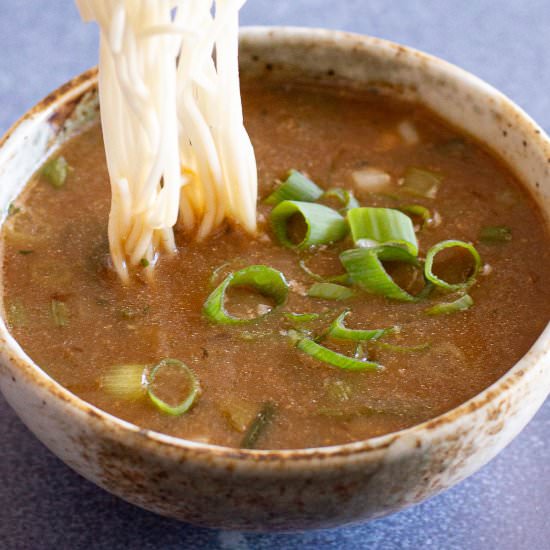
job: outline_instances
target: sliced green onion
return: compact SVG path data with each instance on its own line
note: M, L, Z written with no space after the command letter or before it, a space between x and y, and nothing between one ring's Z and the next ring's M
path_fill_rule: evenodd
M334 380L329 382L326 386L326 392L329 397L333 400L341 402L347 401L352 397L353 389L350 384L342 380Z
M420 295L416 297L399 287L385 269L381 261L399 260L414 264L418 261L403 248L396 246L380 246L366 249L357 248L345 251L340 255L340 259L352 279L359 287L368 292L396 300L412 302L421 299Z
M343 284L350 284L349 278L349 274L344 274L324 277L314 272L307 266L306 262L303 259L299 261L299 267L314 280L320 282L331 282Z
M412 221L410 217L396 209L369 207L351 209L348 213L348 219L353 239L355 243L364 239L380 244L398 244L406 247L409 253L414 256L418 256L418 244Z
M149 267L150 263L148 259L146 258L142 258L140 261L140 265L144 268L145 268Z
M345 370L356 371L370 370L371 371L381 370L383 367L377 363L353 358L344 355L336 352L319 344L313 340L307 338L303 338L297 342L296 347L305 353L318 360Z
M411 255L409 251L403 246L395 244L389 244L385 245L374 247L381 261L392 261L408 263L417 267L420 266L420 262L416 256ZM372 250L371 246L363 249L366 250Z
M493 226L491 227L486 227L482 228L479 234L479 241L489 244L510 242L512 239L512 233L510 228L506 226Z
M474 305L474 302L470 295L466 294L451 302L437 304L425 310L425 313L429 315L444 315L451 314L457 312L465 311Z
M413 167L409 167L406 172L403 180L402 187L403 190L413 195L431 199L436 197L439 187L443 180L443 176L439 173L424 169Z
M58 188L62 187L65 183L70 168L66 160L63 156L59 156L59 157L51 159L43 165L40 173L53 187Z
M241 330L235 335L240 339L248 341L257 341L263 338L273 338L275 334L271 331L255 331Z
M303 249L313 246L332 243L342 239L348 234L348 226L344 218L336 211L323 205L294 201L283 201L271 211L271 224L274 232L280 243L289 248ZM287 224L292 215L298 215L302 216L306 226L306 233L303 240L296 244L289 239Z
M105 374L101 378L101 387L114 397L123 399L134 400L144 396L146 391L146 365L130 364L128 365L121 365L113 367Z
M371 329L369 330L353 329L346 328L344 324L345 319L351 310L347 310L342 313L333 321L328 330L327 336L339 340L351 340L359 342L373 340L375 340L394 330L392 329Z
M479 270L481 266L481 259L478 252L472 244L457 240L442 241L431 248L426 255L424 270L425 277L437 287L452 291L465 289L474 284ZM437 254L442 251L454 247L465 249L470 253L474 261L474 268L472 273L463 283L450 283L443 280L436 276L433 272L433 263Z
M315 320L319 319L320 315L316 313L284 313L284 317L291 323L298 323L298 324L311 322Z
M181 361L174 359L164 359L153 368L148 376L147 391L148 395L152 402L160 411L173 416L180 416L190 409L201 392L199 381L191 369ZM165 370L174 367L179 369L186 375L190 387L188 392L180 402L175 405L171 405L157 395L157 390L155 390L155 381Z
M235 431L243 433L254 419L257 413L256 407L253 403L240 399L235 396L230 396L220 404L220 408L221 414L226 420L229 426Z
M354 296L354 291L342 285L326 282L319 282L312 285L309 289L307 295L314 298L319 298L327 300L344 300Z
M359 203L351 191L341 188L332 188L323 193L321 200L326 199L336 199L341 205L340 212L345 212L351 209L360 207Z
M431 347L431 343L424 343L412 346L406 346L398 345L386 342L378 342L374 342L375 346L380 349L384 349L392 352L401 353L417 353L425 351Z
M258 440L265 432L271 423L272 423L277 411L276 407L272 402L267 402L262 405L260 410L248 428L246 434L245 434L241 443L241 448L247 449L251 449L255 448Z
M18 250L19 254L24 255L29 255L34 253L34 250L30 250L31 249L27 250Z
M68 325L68 309L65 303L59 300L53 299L50 304L50 311L55 325L59 327L63 327Z
M277 307L284 304L288 295L288 283L282 273L270 267L262 265L253 265L229 274L219 286L208 297L203 307L204 314L211 321L223 324L236 324L249 323L265 316L270 312L265 313L253 318L242 318L231 315L225 308L225 299L226 291L231 287L245 286L255 288L260 294L273 298Z
M411 217L415 217L420 219L421 221L420 227L422 228L426 226L430 221L431 217L431 213L429 209L421 205L417 204L412 204L410 205L399 206L399 210L404 213Z
M280 184L278 188L263 201L267 204L275 206L284 201L289 200L293 201L314 202L321 198L323 194L323 190L303 174L295 170L291 170L288 175L286 180Z

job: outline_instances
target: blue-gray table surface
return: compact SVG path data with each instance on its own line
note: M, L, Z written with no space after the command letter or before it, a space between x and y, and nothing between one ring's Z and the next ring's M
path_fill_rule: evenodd
M455 549L550 550L550 401L545 405L524 432L492 462L460 485L416 507L367 525L298 534L247 534L203 529L172 521L138 509L98 489L66 467L31 435L0 396L0 549L93 548L175 548L243 550L276 548L287 549ZM480 76L510 96L546 129L550 130L550 63L547 34L550 29L550 0L392 0L277 0L249 0L241 15L244 24L318 26L367 33L410 45L449 60ZM95 27L81 24L72 0L0 0L0 131L5 131L21 114L54 88L96 62L97 39Z

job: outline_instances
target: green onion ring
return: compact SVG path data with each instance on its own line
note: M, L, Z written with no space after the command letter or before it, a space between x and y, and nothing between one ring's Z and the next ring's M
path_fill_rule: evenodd
M59 327L66 327L69 323L68 315L69 313L68 308L65 302L53 299L50 304L50 311L54 324Z
M57 157L49 160L45 163L39 173L55 188L60 188L64 186L68 175L72 169L63 156Z
M308 338L303 338L297 342L296 347L303 352L318 360L340 368L345 370L356 371L363 371L365 370L376 371L384 369L380 364L373 362L352 358L336 352L327 348Z
M424 297L422 292L417 296L413 296L399 286L387 272L381 261L405 261L414 265L418 265L418 260L409 254L407 250L398 246L385 245L371 248L360 248L347 250L340 255L340 259L354 283L364 290L371 293L400 301L413 302L417 301Z
M152 402L160 411L173 416L180 416L190 409L201 392L200 384L196 376L190 368L181 361L174 359L164 359L153 367L148 377L148 381L147 392L149 397ZM190 382L191 386L189 393L178 405L172 406L167 403L156 395L153 388L154 381L159 372L167 366L176 366L185 372Z
M344 238L348 232L348 225L343 217L336 211L326 206L312 203L295 201L283 201L274 208L271 213L271 224L275 235L281 244L289 248L304 249L314 246L333 243ZM302 216L307 227L305 237L300 243L296 244L289 239L287 231L287 222L295 213Z
M286 319L291 323L307 323L319 319L320 315L316 313L296 313L288 312L283 314Z
M222 324L243 324L255 321L270 313L266 313L253 318L241 318L231 315L224 307L226 291L232 286L247 286L255 288L261 294L273 298L277 307L283 305L286 301L288 294L288 284L283 274L279 271L264 265L253 265L229 274L224 280L208 297L203 307L203 313L209 320Z
M432 217L431 211L426 207L422 205L418 204L410 204L408 205L399 206L398 209L410 217L416 216L422 219L421 229L428 225Z
M431 347L431 343L426 342L426 343L409 346L405 346L394 344L387 342L377 342L379 341L373 343L377 348L386 350L397 353L418 353L423 352L427 350Z
M425 313L429 315L444 315L465 311L474 305L474 301L470 295L466 294L451 302L440 303L433 306L425 310Z
M310 287L307 293L308 296L314 298L319 298L327 300L344 300L353 297L355 293L350 289L344 286L338 284L327 282L317 282Z
M276 190L267 197L263 203L275 206L286 200L291 200L307 202L314 202L321 198L323 194L323 190L303 174L295 170L291 170L288 175L286 180L279 185Z
M361 371L365 370L376 371L383 369L382 365L370 361L366 361L347 356L327 348L308 338L303 338L295 345L299 350L322 362L344 370L357 371Z
M506 226L489 226L481 228L479 235L478 240L486 244L504 243L512 241L512 232L510 228Z
M339 201L342 206L339 210L342 214L352 209L358 208L361 206L351 191L341 188L331 188L323 193L320 200L327 199L335 199Z
M431 199L435 199L439 188L443 180L443 175L430 170L415 167L411 167L407 169L403 179L402 189L407 192L413 195Z
M146 387L146 374L147 366L142 364L125 364L111 367L101 378L100 387L115 398L133 400L137 399L145 395Z
M362 342L371 340L375 340L393 331L393 328L387 329L372 329L368 330L352 329L345 327L344 322L351 310L345 310L332 322L326 334L328 336L337 340L352 340L358 342Z
M355 243L362 240L372 241L377 244L397 244L405 247L412 256L418 256L418 244L412 221L410 217L399 210L388 208L366 207L350 209L348 215L348 220L350 227L352 237Z
M435 285L436 287L451 291L462 290L468 288L474 284L479 270L481 266L481 259L479 254L472 244L457 240L445 240L433 246L427 253L424 268L424 272L426 279ZM434 274L432 270L434 260L437 254L443 250L454 247L463 248L469 252L474 260L474 270L467 280L462 283L449 283L441 279Z

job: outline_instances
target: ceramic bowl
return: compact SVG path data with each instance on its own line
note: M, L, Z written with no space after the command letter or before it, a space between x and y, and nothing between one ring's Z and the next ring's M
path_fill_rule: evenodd
M323 448L281 451L241 450L191 442L148 431L118 419L82 401L54 381L35 364L11 336L4 323L0 322L0 387L9 404L37 437L69 466L103 488L143 508L199 525L248 530L297 530L335 526L379 517L419 502L455 484L480 468L508 444L532 417L550 392L549 329L545 330L527 354L496 383L462 405L430 421L399 432L356 443ZM259 77L304 77L312 79L349 81L357 86L391 85L412 99L420 101L454 125L477 137L503 158L525 184L546 215L550 217L550 141L540 128L523 112L499 92L468 73L431 56L383 40L331 31L293 28L249 28L241 33L241 65L243 73ZM96 70L89 71L62 87L30 111L5 137L0 146L0 210L4 212L48 153L62 141L97 118Z

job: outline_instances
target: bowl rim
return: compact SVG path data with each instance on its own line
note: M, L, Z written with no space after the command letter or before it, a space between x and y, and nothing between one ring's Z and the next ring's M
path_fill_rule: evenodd
M544 357L550 353L541 342L550 340L550 324L548 324L525 355L491 385L458 406L426 421L398 431L359 441L323 447L266 450L256 449L242 449L188 440L139 427L132 423L121 419L89 403L66 389L37 365L22 349L9 332L3 319L0 319L0 355L20 374L24 374L31 384L37 384L62 405L67 405L77 413L86 415L101 430L106 430L116 439L138 437L127 443L149 447L155 452L161 450L199 460L204 456L241 463L255 463L259 468L276 463L298 466L304 462L311 464L312 459L325 463L352 457L357 458L387 449L397 440L408 436L418 442L464 418L473 416L532 375ZM327 29L286 26L252 26L241 28L241 40L297 39L318 42L330 40L336 45L359 45L371 51L375 50L417 56L443 73L448 74L467 88L477 87L499 100L518 117L522 124L526 124L540 142L536 145L541 148L550 160L550 138L522 109L495 88L471 73L439 58L416 49L383 39L361 34ZM9 128L0 140L0 151L19 127L35 118L48 113L93 89L97 86L98 68L93 67L65 83L41 100Z

